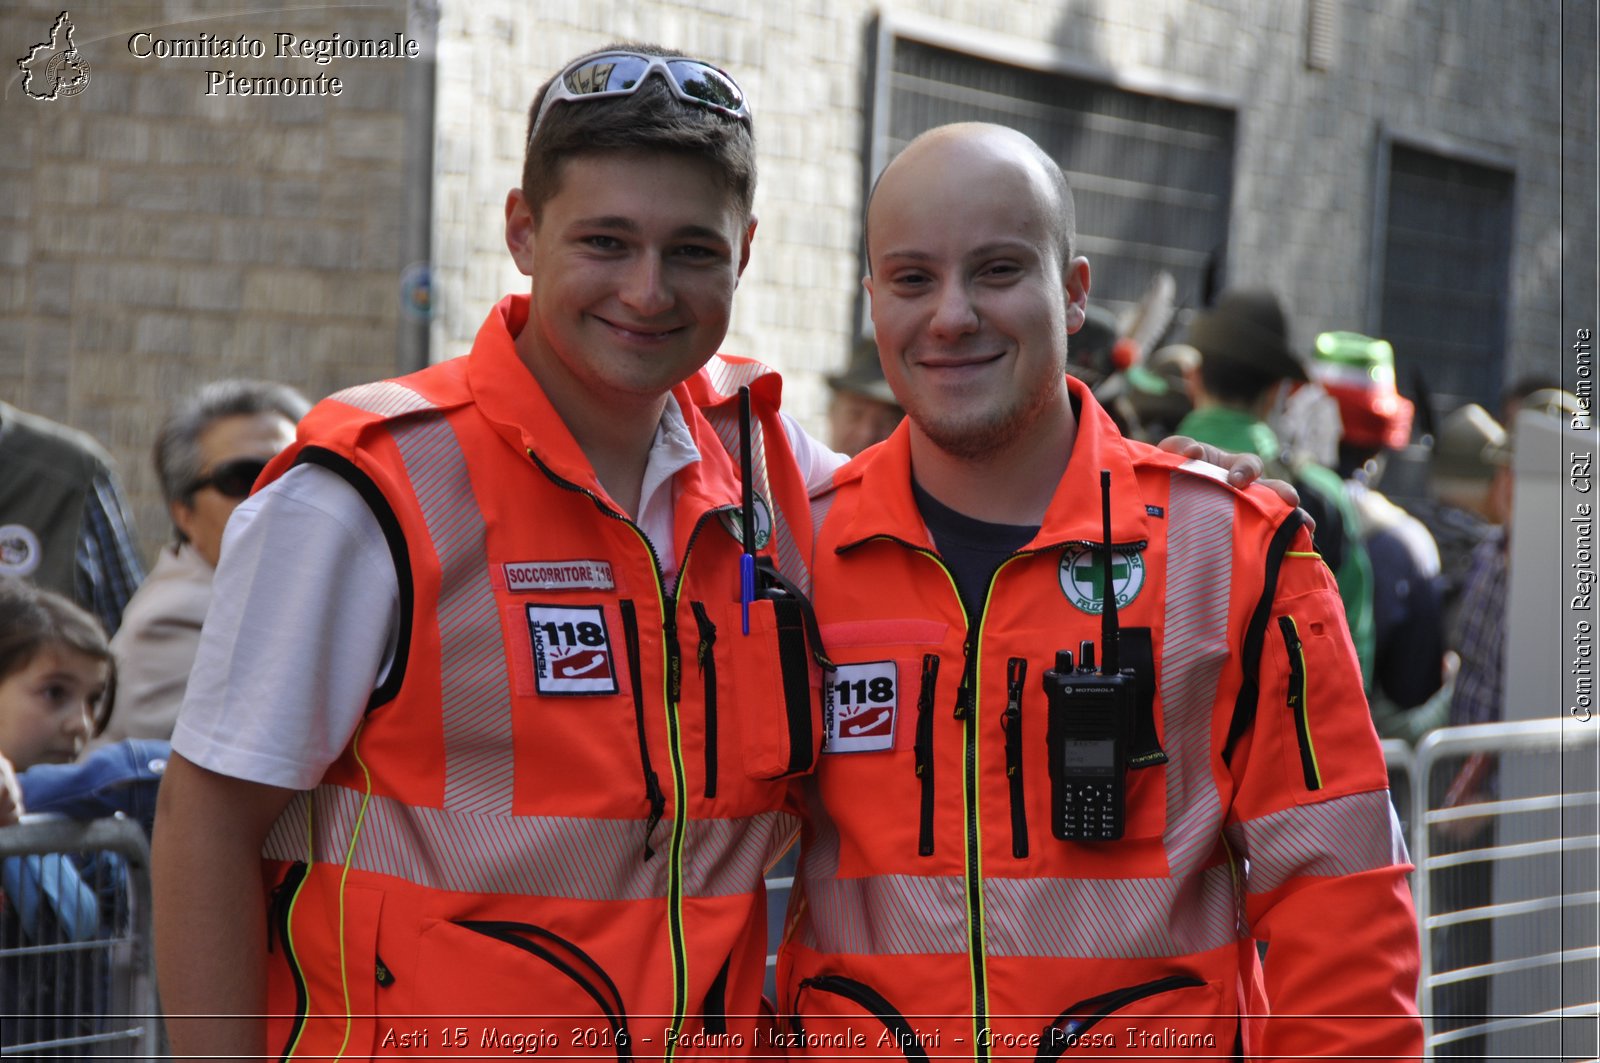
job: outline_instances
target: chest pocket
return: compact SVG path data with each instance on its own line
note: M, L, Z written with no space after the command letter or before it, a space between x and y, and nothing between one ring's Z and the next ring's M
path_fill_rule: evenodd
M762 781L809 773L814 768L823 739L820 694L823 678L807 633L803 604L794 598L756 600L750 604L749 635L743 633L742 607L738 602L695 606L696 615L709 616L714 634L714 666L719 680L726 674L733 681L714 694L708 682L707 693L720 725L724 719L736 729L738 762L744 775ZM700 646L705 648L707 626L702 622ZM702 655L702 672L707 658Z
M1134 710L1126 731L1126 766L1119 777L1124 789L1124 833L1113 841L1063 841L1050 831L1056 816L1048 739L1050 710L1043 676L1055 666L1054 655L1010 656L1005 711L995 729L1004 729L1012 859L1025 867L1063 877L1082 878L1163 877L1169 872L1163 841L1168 821L1168 773L1173 769L1163 748L1151 631L1147 628L1122 628L1119 643L1120 667L1135 669ZM1020 647L1044 647L1063 640L1061 630L1024 632L1010 644ZM993 721L996 711L985 712L986 721ZM991 862L987 870L1000 875Z
M897 859L934 857L935 795L950 787L961 787L958 775L937 771L933 759L935 732L948 730L961 665L940 656L950 625L933 619L859 621L824 625L821 635L838 669L825 678L822 694L822 727L824 739L817 771L817 793L836 819L866 814L873 820L872 837ZM841 873L849 874L877 864L875 857L860 851L849 833L841 842Z

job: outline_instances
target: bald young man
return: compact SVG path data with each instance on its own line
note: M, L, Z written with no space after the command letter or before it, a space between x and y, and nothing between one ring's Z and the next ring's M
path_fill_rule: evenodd
M826 684L826 742L815 777L799 785L806 830L779 976L787 1038L811 1055L1050 1058L1075 1049L1138 1057L1419 1056L1422 1037L1416 1010L1417 928L1407 886L1407 861L1336 588L1298 513L1267 490L1229 487L1219 469L1122 438L1085 386L1065 375L1067 336L1084 322L1090 264L1074 252L1073 200L1059 166L1022 134L975 123L938 128L916 139L885 171L868 206L869 294L884 373L909 417L888 441L842 468L821 509L815 573L818 618L837 671ZM1072 666L1058 651L1103 653L1102 476L1106 477L1124 707L1106 714L1068 693Z

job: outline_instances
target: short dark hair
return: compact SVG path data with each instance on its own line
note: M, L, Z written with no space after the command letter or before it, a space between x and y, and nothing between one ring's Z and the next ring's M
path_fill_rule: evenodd
M0 682L24 669L44 650L56 646L67 648L109 665L107 687L96 712L94 733L102 731L110 714L115 692L115 672L113 656L104 629L94 616L62 595L39 587L19 577L0 575Z
M1199 377L1207 393L1220 402L1232 405L1246 405L1254 403L1261 395L1281 381L1282 377L1243 360L1207 356L1203 352L1198 368Z
M756 183L756 162L752 124L682 101L657 77L651 77L634 94L586 102L553 104L534 136L534 125L547 92L561 72L541 84L530 105L521 189L535 217L559 189L564 161L577 155L618 152L665 152L703 159L713 166L744 216L751 211ZM655 44L621 41L585 54L564 65L562 70L587 57L617 50L667 58L693 58Z
M213 422L227 417L277 413L294 425L310 410L310 403L295 389L285 384L251 379L226 379L205 385L185 399L169 413L157 436L153 450L153 459L164 498L168 504L188 500L189 488L202 473L198 439Z

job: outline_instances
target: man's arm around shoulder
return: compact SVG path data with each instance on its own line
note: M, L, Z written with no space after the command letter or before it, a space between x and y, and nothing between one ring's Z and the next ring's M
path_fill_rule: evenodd
M174 1055L194 1058L265 1057L265 1004L266 922L260 855L266 835L296 791L233 778L213 772L173 753L160 790L153 848L155 942L160 992Z

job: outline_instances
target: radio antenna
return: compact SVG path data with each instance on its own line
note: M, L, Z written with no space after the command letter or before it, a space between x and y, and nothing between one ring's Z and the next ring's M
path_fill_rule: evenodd
M751 395L748 385L739 388L739 413L741 492L740 530L741 534L740 579L741 623L742 634L748 637L750 608L755 596L755 526L751 424Z
M1102 665L1100 674L1110 676L1119 674L1118 632L1119 628L1117 612L1116 595L1113 579L1110 486L1111 476L1109 470L1102 469L1100 473L1102 512L1102 570L1103 574L1102 645Z

